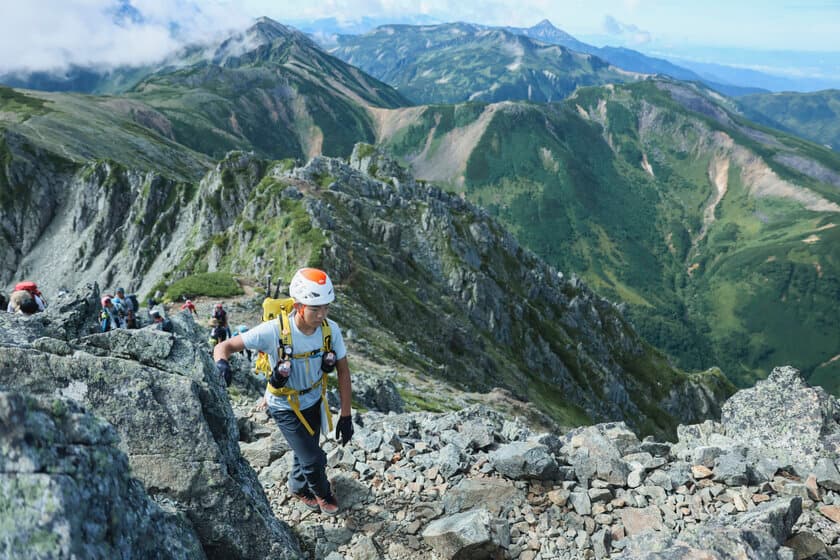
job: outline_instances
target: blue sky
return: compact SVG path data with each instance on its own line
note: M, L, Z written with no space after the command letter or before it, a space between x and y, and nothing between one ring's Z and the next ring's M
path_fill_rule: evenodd
M310 7L274 7L286 19L297 19L334 16L352 20L360 15L398 16L413 13L422 13L444 21L458 20L495 25L530 26L545 18L576 37L600 44L644 45L649 43L699 46L708 45L771 50L840 50L840 0L763 0L648 1L644 0L497 0L486 2L454 2L450 0L332 0L327 2L313 2ZM270 6L271 2L252 0L246 3L249 7Z
M421 15L441 21L465 21L493 25L530 26L545 18L577 38L596 45L626 46L649 53L676 54L696 60L762 67L775 60L770 51L821 51L831 74L840 64L840 0L765 1L751 0L656 1L640 0L493 0L486 2L456 2L449 0L311 0L307 2L282 0L35 0L17 2L4 0L0 20L0 72L24 68L39 70L61 69L70 63L107 66L155 61L184 42L213 39L264 14L286 24L331 17L350 22L364 15L385 20ZM799 66L795 60L787 65Z

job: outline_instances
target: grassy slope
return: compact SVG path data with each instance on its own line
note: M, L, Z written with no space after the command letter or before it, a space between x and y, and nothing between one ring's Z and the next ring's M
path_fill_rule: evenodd
M80 163L95 159L109 159L122 162L129 167L146 170L155 169L177 179L197 178L210 166L205 157L149 129L139 125L132 119L132 112L139 111L150 112L149 108L138 103L133 103L106 97L97 97L78 94L52 93L13 90L0 87L0 129L24 135L31 143L68 160Z
M751 95L738 98L737 104L747 117L762 124L788 131L815 142L830 146L836 151L840 151L840 90L827 90L808 93L780 93Z

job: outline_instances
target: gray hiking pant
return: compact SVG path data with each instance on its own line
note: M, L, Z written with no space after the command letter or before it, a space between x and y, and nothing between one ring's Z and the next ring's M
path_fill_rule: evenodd
M326 497L331 494L330 485L325 472L326 462L326 455L319 444L321 425L321 399L314 405L301 411L304 417L314 431L314 435L310 435L293 411L289 410L274 410L269 412L283 434L293 452L293 461L292 470L289 475L289 490L294 493L301 493L308 490L318 497Z

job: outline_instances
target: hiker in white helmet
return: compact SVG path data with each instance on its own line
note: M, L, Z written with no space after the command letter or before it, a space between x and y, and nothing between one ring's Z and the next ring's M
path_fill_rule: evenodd
M268 412L284 435L294 453L293 467L289 477L289 491L308 508L331 516L338 514L339 506L326 475L326 456L319 443L320 431L328 434L332 427L332 419L326 400L327 374L336 369L340 398L340 417L336 425L335 436L343 445L349 441L354 431L351 419L351 380L342 333L337 323L327 317L330 305L335 299L333 285L326 272L313 268L303 268L296 272L289 286L289 295L295 300L292 311L215 345L214 356L219 373L229 381L231 375L228 359L231 354L246 348L263 352L268 355L271 371L265 394Z

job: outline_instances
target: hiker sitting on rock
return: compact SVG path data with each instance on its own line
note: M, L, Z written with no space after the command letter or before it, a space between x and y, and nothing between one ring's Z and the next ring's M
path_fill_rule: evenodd
M19 312L29 314L40 311L45 311L46 307L46 301L35 282L29 281L23 281L17 283L7 305L7 311L12 313ZM35 311L15 311L12 299L14 293L20 291L27 292L31 295L28 298L20 294L18 298L21 302L28 302L31 298L35 303L36 307ZM31 309L30 305L26 303L26 308Z
M152 320L156 330L161 330L167 332L173 332L173 326L171 322L168 318L164 318L158 310L150 310L150 316Z
M289 292L294 301L294 309L276 319L265 322L216 346L213 354L219 373L230 383L231 371L228 359L231 354L245 348L261 351L268 355L271 371L265 394L269 414L275 421L294 453L293 465L288 482L289 491L309 509L336 516L339 508L326 475L326 456L319 444L319 432L329 433L332 428L332 418L326 400L327 376L333 369L337 370L341 412L334 435L345 445L354 432L351 417L351 380L344 341L338 324L327 318L330 304L335 298L332 282L326 273L317 269L305 268L297 271L290 284Z
M7 311L18 314L31 315L39 311L39 307L34 297L29 291L23 290L16 290L10 295Z

